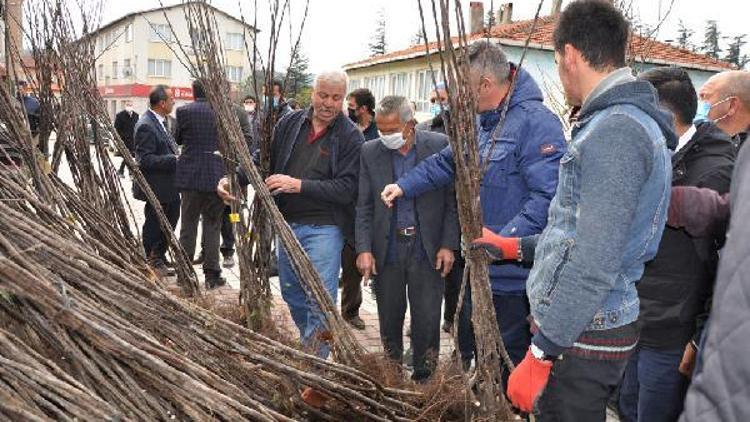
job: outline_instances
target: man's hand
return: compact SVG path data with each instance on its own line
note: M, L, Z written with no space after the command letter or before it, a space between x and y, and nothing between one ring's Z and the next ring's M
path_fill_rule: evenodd
M390 208L393 206L393 202L398 198L403 196L403 190L396 184L390 184L385 186L385 187L381 194L381 198L387 207Z
M480 249L485 251L493 261L512 260L517 260L519 256L519 245L520 239L515 237L511 238L503 237L496 234L487 228L483 228L481 237L472 241L470 249Z
M270 176L265 180L266 186L272 194L283 193L301 193L301 180L285 175L279 174L275 174Z
M363 252L358 255L356 261L356 265L359 271L363 277L365 286L367 286L372 275L377 275L375 263L375 259L372 253L368 252Z
M683 356L678 369L680 373L688 377L691 377L696 363L696 351L695 347L691 341L686 346Z
M534 357L529 349L524 358L511 374L508 380L507 394L513 405L522 411L527 413L531 413L535 402L545 388L553 365L552 361L540 360Z
M445 248L441 248L437 253L436 260L436 270L440 271L442 267L441 276L445 278L451 270L455 261L455 257L453 251Z
M231 195L230 190L230 182L228 177L223 177L219 182L216 189L217 194L222 200L226 205L236 200L235 196Z

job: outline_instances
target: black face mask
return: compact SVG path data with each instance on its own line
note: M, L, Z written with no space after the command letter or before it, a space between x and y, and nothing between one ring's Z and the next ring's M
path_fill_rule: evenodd
M358 123L358 120L356 114L356 110L351 108L348 108L348 115L351 120L355 123Z

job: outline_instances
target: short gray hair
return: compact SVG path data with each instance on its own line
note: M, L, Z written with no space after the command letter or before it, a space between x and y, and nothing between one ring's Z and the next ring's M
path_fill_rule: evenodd
M397 112L401 123L406 123L414 119L414 111L409 100L405 97L401 96L392 96L386 96L381 100L376 109L376 115L388 116Z
M348 85L348 75L344 71L340 70L334 70L332 71L326 71L321 73L316 76L314 82L313 87L317 87L318 83L322 81L340 84L344 84L345 90Z
M468 47L468 56L470 68L472 72L476 72L481 76L492 75L498 84L503 82L509 78L510 72L510 65L504 52L499 45L488 40L480 40L475 42Z
M741 70L734 70L732 71L727 71L723 73L725 79L723 84L719 89L723 97L736 96L748 111L750 111L750 72Z

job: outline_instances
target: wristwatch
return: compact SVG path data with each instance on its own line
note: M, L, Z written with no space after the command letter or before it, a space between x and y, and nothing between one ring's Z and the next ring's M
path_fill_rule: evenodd
M541 349L536 346L536 345L532 343L530 347L530 350L532 354L537 360L544 361L550 361L550 362L554 361L558 359L558 356L548 355Z

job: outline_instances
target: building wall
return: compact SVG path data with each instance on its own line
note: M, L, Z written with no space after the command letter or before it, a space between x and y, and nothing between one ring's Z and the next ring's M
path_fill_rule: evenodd
M404 95L417 104L417 119L421 121L429 118L429 94L433 86L432 81L428 78L427 88L422 83L423 78L419 75L426 73L429 68L429 64L426 56L389 63L379 64L363 68L354 69L346 71L350 79L349 91L361 87L369 88L375 96L377 102L385 95ZM553 51L529 49L524 60L523 68L530 73L541 89L545 97L545 104L558 114L563 113L566 109L562 88L557 71ZM714 72L688 69L689 74L697 90ZM504 49L511 62L518 63L522 54L523 47L505 45ZM394 86L392 76L398 74L408 74L409 84L408 88L399 90ZM440 81L439 58L433 55L431 59L438 81ZM635 65L636 71L649 70L657 65L639 63Z
M98 84L111 116L123 109L126 100L132 101L137 112L142 113L148 108L148 99L144 92L143 85L151 87L160 84L171 86L176 98L176 107L192 101L192 91L190 87L193 79L188 68L179 61L187 62L178 41L189 55L188 60L196 59L190 52L192 44L188 27L182 8L177 7L168 9L166 19L162 10L139 14L97 33L96 49L98 56L96 67ZM242 67L242 80L250 74L250 64L244 43L239 50L230 50L225 48L225 62L227 66ZM216 17L217 23L222 32L220 41L223 46L227 33L243 34L243 24L217 12ZM174 32L169 45L161 40L151 41L151 25L166 25L170 22ZM171 62L171 75L166 76L149 75L149 60L167 60ZM130 73L125 75L123 68L126 60L130 60ZM132 25L132 40L127 40L128 25ZM113 70L113 61L118 63L117 75ZM235 82L232 89L236 89Z

